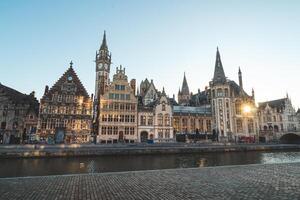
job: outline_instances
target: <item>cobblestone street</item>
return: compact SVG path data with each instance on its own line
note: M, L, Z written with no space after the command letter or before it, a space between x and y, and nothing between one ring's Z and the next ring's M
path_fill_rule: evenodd
M20 178L4 178L0 179L0 199L90 199L175 199L289 199L300 199L300 163L294 163L292 164L281 164L234 166L212 167L197 169L179 169L129 172L113 173L95 174L73 175L36 177Z

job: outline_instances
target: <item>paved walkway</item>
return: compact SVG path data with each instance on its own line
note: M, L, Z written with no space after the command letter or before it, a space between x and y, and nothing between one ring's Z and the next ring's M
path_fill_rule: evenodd
M86 199L90 200L95 199L121 199L125 200L130 199L202 199L285 199L290 200L295 199L300 199L300 163L294 163L292 164L279 164L259 165L237 166L211 167L198 169L184 169L162 170L131 172L75 175L54 176L19 178L6 178L0 179L0 199Z

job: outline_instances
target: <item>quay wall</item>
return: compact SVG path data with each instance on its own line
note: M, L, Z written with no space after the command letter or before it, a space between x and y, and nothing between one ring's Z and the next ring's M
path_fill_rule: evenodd
M196 153L223 152L259 151L286 151L291 150L300 151L300 145L294 144L208 144L181 144L176 143L172 144L154 144L144 145L140 144L130 145L118 145L120 144L112 145L84 144L75 144L67 145L63 144L59 145L0 145L0 158L4 158L15 157L19 158L34 157L56 157L79 156L100 156L111 155L109 156L118 155L140 155L163 154L173 154Z

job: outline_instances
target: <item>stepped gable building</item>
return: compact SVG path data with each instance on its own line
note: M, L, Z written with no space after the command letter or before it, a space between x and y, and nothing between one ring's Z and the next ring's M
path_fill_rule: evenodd
M93 133L94 135L98 133L99 131L99 126L98 128L99 122L99 113L100 107L99 109L100 101L100 96L104 94L108 87L110 82L109 77L110 73L111 61L111 54L108 49L106 38L106 34L104 30L104 33L102 43L98 51L96 51L95 64L96 62L96 72L95 93L94 97L93 114Z
M59 143L84 143L89 141L91 132L91 127L92 101L73 68L73 63L71 62L68 69L50 89L46 85L44 94L40 101L39 132L41 139L46 139L50 143L54 142Z
M35 93L33 92L29 95L21 93L15 90L0 83L0 143L7 144L12 143L29 142L30 138L35 136L38 118L39 103L38 102L34 95Z
M153 80L150 84L146 78L140 85L141 90L141 94L138 95L139 102L138 107L138 137L140 142L147 142L148 140L152 140L156 143L169 142L175 142L175 136L172 125L173 113L172 107L177 104L174 98L169 98L166 94L164 88L163 88L162 92L158 92L154 85Z
M220 139L235 139L241 136L256 136L257 132L257 121L255 105L254 91L252 91L252 96L248 95L243 89L242 74L241 70L239 68L238 76L239 80L239 84L238 84L231 80L227 79L224 72L223 66L221 61L221 57L218 49L217 49L215 65L214 75L212 81L209 83L210 87L210 97L212 112L212 116L213 132L218 135Z
M268 140L277 139L277 133L281 133L296 132L298 128L298 123L297 114L292 104L291 99L287 96L287 97L280 99L264 102L258 103L258 117L260 136L264 136Z
M135 79L132 79L129 84L128 78L125 72L125 68L117 67L116 72L113 77L113 81L110 83L108 85L104 91L103 95L100 95L99 114L99 130L97 138L97 142L102 143L119 143L117 142L133 143L138 142L137 129L137 107L138 101L135 95Z

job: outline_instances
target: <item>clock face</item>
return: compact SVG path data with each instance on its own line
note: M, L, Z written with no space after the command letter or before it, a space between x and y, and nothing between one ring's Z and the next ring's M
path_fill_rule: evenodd
M68 79L70 81L74 80L73 79L72 76L69 76Z
M104 68L107 69L108 67L108 65L106 64L104 64Z

